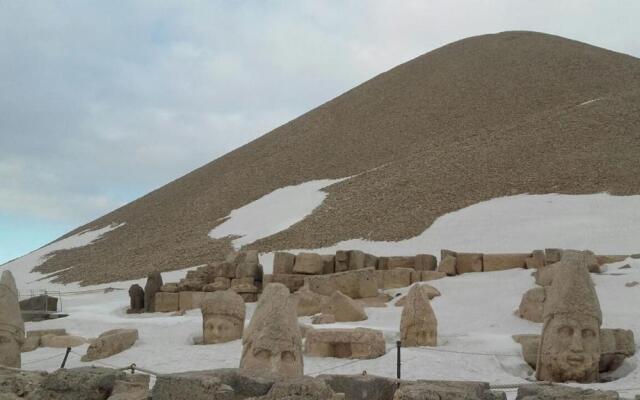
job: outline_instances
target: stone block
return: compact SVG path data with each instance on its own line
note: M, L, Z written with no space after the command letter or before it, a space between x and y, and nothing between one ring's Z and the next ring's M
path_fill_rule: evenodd
M305 344L305 354L314 357L329 357L359 359L371 359L380 357L385 354L385 343L383 335L381 331L365 328L356 328L354 329L318 329L308 332Z
M526 268L526 259L530 257L531 253L513 253L511 254L484 254L482 259L483 271L485 272L506 270L509 269Z
M259 289L256 285L253 277L245 277L243 278L237 278L231 280L231 289L237 293L258 293Z
M543 316L544 304L546 297L546 287L536 287L529 290L523 295L518 311L519 316L524 319L534 322L539 323L543 322Z
M103 333L90 345L85 356L80 359L84 362L106 358L124 351L132 347L138 338L138 329L114 329Z
M342 272L326 275L306 276L305 283L312 291L327 296L331 296L335 291L339 291L353 299L367 297L375 297L378 293L374 270L369 268L359 270Z
M336 272L335 269L335 256L333 255L321 255L323 266L322 270L322 274L331 274Z
M207 292L222 291L229 289L231 286L231 279L224 277L216 277L213 282L208 284L203 287L203 291Z
M268 279L268 283L280 283L286 286L292 293L300 289L304 285L305 279L310 275L294 274L279 274L275 275L271 275Z
M439 265L438 264L437 272L440 272L445 274L448 276L452 276L456 275L456 256L446 255L441 261Z
M180 298L179 293L161 292L157 292L155 295L155 312L174 312L179 310L180 302Z
M376 271L376 274L382 275L382 288L387 289L400 288L409 286L415 281L415 277L419 274L415 270L407 268L397 268L381 271Z
M352 250L348 252L348 270L356 270L365 268L365 253L361 251L357 250Z
M174 293L178 292L178 284L176 283L165 283L160 289L160 291L165 292Z
M415 269L415 257L405 256L393 256L391 257L387 257L387 269L391 270L399 268L410 269Z
M448 275L444 272L440 271L431 271L427 270L425 271L421 271L420 274L420 280L423 281L429 281L434 280L441 279L447 276Z
M371 268L375 269L377 266L378 261L378 257L375 256L367 253L365 253L364 268Z
M200 292L191 291L187 292L179 292L179 311L185 311L200 308L202 302L205 296L205 292L200 291Z
M335 272L341 272L348 271L349 269L349 253L348 251L338 250L337 252L336 250L335 261Z
M483 272L483 255L479 253L456 253L456 273L461 274L475 272Z
M273 269L273 274L292 274L296 258L294 254L289 253L285 252L277 252L274 254Z
M415 264L414 268L418 271L435 271L437 267L437 260L434 255L426 254L419 254L415 256Z
M295 263L293 268L293 272L297 274L301 274L316 275L323 273L323 262L322 258L319 254L313 253L299 253L295 259Z

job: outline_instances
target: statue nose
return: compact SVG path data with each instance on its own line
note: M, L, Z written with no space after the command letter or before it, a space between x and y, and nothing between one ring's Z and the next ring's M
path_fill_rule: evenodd
M582 352L583 350L583 346L582 339L579 333L578 331L578 333L573 335L570 347L570 350L576 352Z

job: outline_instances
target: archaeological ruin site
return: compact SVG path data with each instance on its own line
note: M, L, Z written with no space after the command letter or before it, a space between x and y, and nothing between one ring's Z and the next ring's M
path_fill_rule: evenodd
M556 36L531 32L505 32L469 38L446 45L383 73L236 150L0 268L0 399L221 400L483 400L640 399L640 367L635 337L640 333L640 90L640 59ZM286 213L304 205L304 216Z

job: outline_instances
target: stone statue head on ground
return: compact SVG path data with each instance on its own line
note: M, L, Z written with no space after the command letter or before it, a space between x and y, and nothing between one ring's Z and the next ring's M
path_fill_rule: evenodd
M243 347L240 368L244 369L269 371L287 376L303 376L303 362L301 333L298 325L295 299L291 297L289 291L283 284L273 283L266 286L257 306L250 323L243 336Z
M203 343L207 344L222 343L242 338L245 316L245 304L241 296L230 290L218 291L207 295L206 300L202 303L201 308L203 320Z
M559 268L554 278L545 303L543 316L544 324L539 349L536 375L538 380L545 381L562 382L573 381L583 383L598 382L598 368L601 351L599 338L602 315L599 303L592 280L587 270L579 263L570 263Z
M21 347L24 342L24 324L19 306L18 293L14 279L10 271L4 271L0 279L0 365L16 368L21 368Z
M406 347L421 346L437 346L437 322L435 314L430 304L430 300L425 294L420 286L416 284L412 286L408 293L401 317L401 321L400 328L402 345Z

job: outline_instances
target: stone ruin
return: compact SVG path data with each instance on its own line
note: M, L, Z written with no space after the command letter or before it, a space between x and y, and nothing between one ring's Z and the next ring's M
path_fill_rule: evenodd
M400 334L402 346L408 347L421 346L437 346L437 319L431 307L429 298L425 294L424 290L418 285L414 285L410 290L406 298L406 302L401 315L400 330Z
M145 311L145 293L143 288L137 284L133 284L128 291L130 299L130 306L126 313L141 313Z
M199 308L209 293L220 291L231 290L241 296L244 302L256 302L262 286L263 270L259 262L257 251L250 250L231 253L224 262L201 266L192 271L188 271L185 278L177 282L163 283L160 273L156 272L149 275L144 291L137 285L132 285L129 290L130 302L128 313L138 313L141 305L140 296L142 292L145 312L180 312Z
M544 324L540 341L536 373L536 379L545 381L560 382L573 381L583 383L597 382L599 375L599 364L601 352L600 339L600 327L602 323L602 313L592 280L583 264L576 262L560 267L553 280L544 309L543 318Z
M159 291L163 284L162 278L160 272L155 272L149 275L144 289L144 307L145 312L156 312L156 293Z
M67 368L50 373L37 371L0 370L0 397L11 399L53 399L132 400L202 400L207 399L230 400L421 400L431 399L502 400L507 398L506 393L499 389L491 389L489 383L478 382L425 380L399 380L367 374L347 375L332 375L284 377L264 371L249 371L233 368L163 374L158 376L153 389L149 390L150 376L141 374L131 375L116 369L97 367ZM614 391L593 390L555 384L551 385L524 384L518 387L515 400L620 400L620 395Z
M0 365L15 368L21 368L21 348L25 340L25 329L18 301L19 297L14 278L10 271L4 271L0 278Z
M203 344L209 344L222 343L234 340L241 339L243 334L245 317L245 304L241 296L231 290L213 292L202 304L201 307L203 322Z
M386 353L385 342L382 332L377 330L365 328L357 328L353 329L312 329L307 332L305 342L305 354L309 356L318 357L328 357L358 359L371 359L380 357Z
M243 345L240 363L240 368L248 370L267 371L285 376L303 376L302 338L297 319L295 299L291 297L289 291L284 285L275 283L267 285L258 303L249 325L244 332L242 341Z
M109 357L122 352L132 347L138 339L139 335L137 329L115 329L104 332L94 340L88 348L86 354L80 359L84 362L97 360Z
M600 352L599 370L600 374L612 372L619 368L623 364L625 359L632 357L635 353L635 342L633 332L629 330L621 329L612 329L602 328L600 331ZM537 366L539 347L541 335L537 334L522 334L513 336L514 341L521 345L521 350L524 361L533 369L535 370Z

